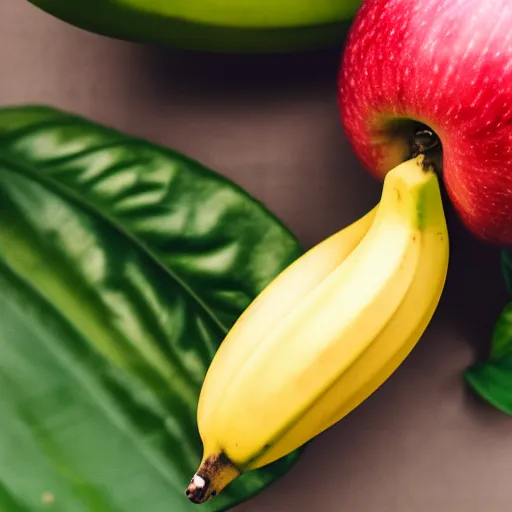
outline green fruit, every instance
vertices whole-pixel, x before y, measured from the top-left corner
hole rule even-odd
[[[344,29],[357,10],[362,0],[72,0],[29,0],[40,8],[64,21],[86,30],[108,36],[132,41],[161,44],[187,49],[226,52],[274,52],[307,50],[340,43]]]

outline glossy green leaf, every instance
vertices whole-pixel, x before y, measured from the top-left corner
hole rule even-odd
[[[196,421],[197,398],[209,363],[230,326],[267,283],[302,253],[297,241],[275,217],[240,188],[196,162],[174,152],[93,123],[73,115],[45,107],[0,108],[0,511],[19,512],[184,512],[198,509],[183,494],[202,456]],[[299,451],[265,468],[245,474],[213,501],[200,506],[206,512],[227,509],[262,490],[296,463]]]
[[[512,301],[504,309],[497,320],[495,325],[491,342],[490,353],[487,359],[472,366],[464,373],[470,387],[478,394],[492,405],[505,413],[512,415]],[[508,290],[512,295],[512,255],[507,251],[502,252],[502,271]]]

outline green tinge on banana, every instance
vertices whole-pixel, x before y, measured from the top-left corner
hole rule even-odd
[[[385,177],[380,204],[361,219],[314,247],[277,277],[247,309],[230,331],[212,362],[202,388],[198,411],[198,423],[204,449],[203,459],[186,492],[192,502],[201,503],[221,492],[224,487],[244,472],[266,465],[291,452],[336,423],[374,392],[395,370],[413,349],[431,320],[443,290],[448,266],[449,242],[438,178],[419,156],[392,169]]]

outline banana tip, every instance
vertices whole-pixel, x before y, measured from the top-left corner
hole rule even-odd
[[[204,458],[196,472],[192,478],[185,492],[186,497],[193,503],[199,504],[205,502],[214,497],[226,487],[231,482],[241,474],[240,470],[237,468],[225,454],[221,452]]]
[[[204,502],[216,495],[216,490],[209,493],[210,485],[208,479],[196,474],[192,479],[188,487],[185,492],[185,494],[190,501],[194,503],[199,504]]]

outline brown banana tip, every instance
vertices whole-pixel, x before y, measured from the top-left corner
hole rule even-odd
[[[216,491],[214,491],[209,494],[210,485],[208,480],[196,474],[192,479],[185,493],[185,494],[190,501],[196,504],[200,504],[205,502],[210,498],[216,496]]]

